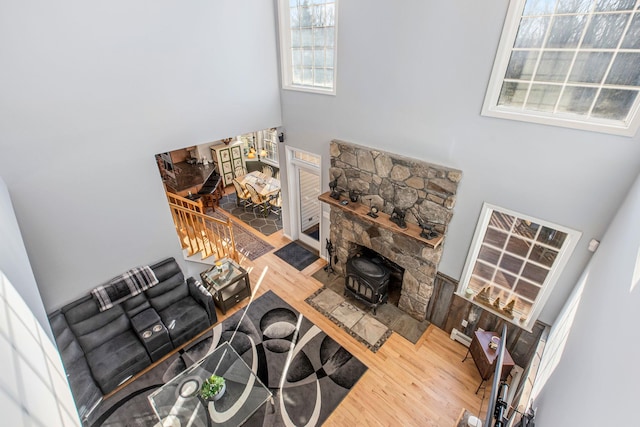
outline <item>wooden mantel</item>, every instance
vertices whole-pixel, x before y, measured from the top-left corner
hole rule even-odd
[[[407,228],[403,229],[390,220],[390,215],[386,214],[382,212],[378,212],[378,218],[373,218],[366,214],[370,211],[369,206],[356,202],[352,202],[346,197],[341,197],[339,201],[330,197],[330,191],[322,194],[318,197],[320,201],[336,207],[355,215],[378,226],[423,242],[436,249],[442,242],[444,237],[441,233],[436,237],[432,239],[427,239],[420,236],[422,229],[416,224],[406,222]],[[348,200],[348,204],[344,205],[340,203],[344,200]]]

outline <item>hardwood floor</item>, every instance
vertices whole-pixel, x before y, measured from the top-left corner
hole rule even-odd
[[[396,334],[392,335],[376,354],[372,352],[343,331],[333,323],[304,302],[307,297],[322,286],[311,275],[326,263],[320,259],[302,271],[298,271],[270,252],[253,261],[242,259],[241,264],[249,270],[253,290],[256,297],[271,289],[328,334],[369,367],[368,370],[326,422],[325,426],[367,425],[365,426],[453,426],[464,407],[477,415],[482,401],[482,390],[475,396],[480,377],[472,359],[461,362],[466,353],[466,347],[450,339],[447,333],[431,325],[415,345]],[[260,235],[277,249],[290,242],[280,231],[267,237]],[[233,307],[220,321],[237,311],[240,307]],[[483,418],[488,398],[488,393],[482,404]]]

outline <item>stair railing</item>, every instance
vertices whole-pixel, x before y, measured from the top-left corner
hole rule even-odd
[[[217,259],[227,257],[239,262],[231,221],[228,217],[226,221],[203,214],[201,202],[190,200],[172,193],[166,193],[175,227],[183,248],[187,250],[189,257],[200,252],[203,259],[214,255]]]

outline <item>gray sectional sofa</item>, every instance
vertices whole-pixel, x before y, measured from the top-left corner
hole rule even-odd
[[[217,322],[215,306],[209,292],[192,278],[186,279],[174,258],[168,258],[150,266],[159,283],[101,312],[96,296],[89,294],[48,315],[81,419],[87,424],[91,424],[91,414],[103,397],[129,378]]]

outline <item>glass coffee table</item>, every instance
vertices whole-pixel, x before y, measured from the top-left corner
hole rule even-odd
[[[148,398],[153,409],[160,420],[163,427],[184,426],[238,426],[242,424],[263,405],[269,401],[275,411],[272,393],[259,379],[228,342],[224,342],[212,352],[152,393]],[[220,399],[216,401],[203,400],[198,393],[203,380],[211,376],[213,373],[226,379],[226,390]],[[257,362],[257,354],[251,359]]]

